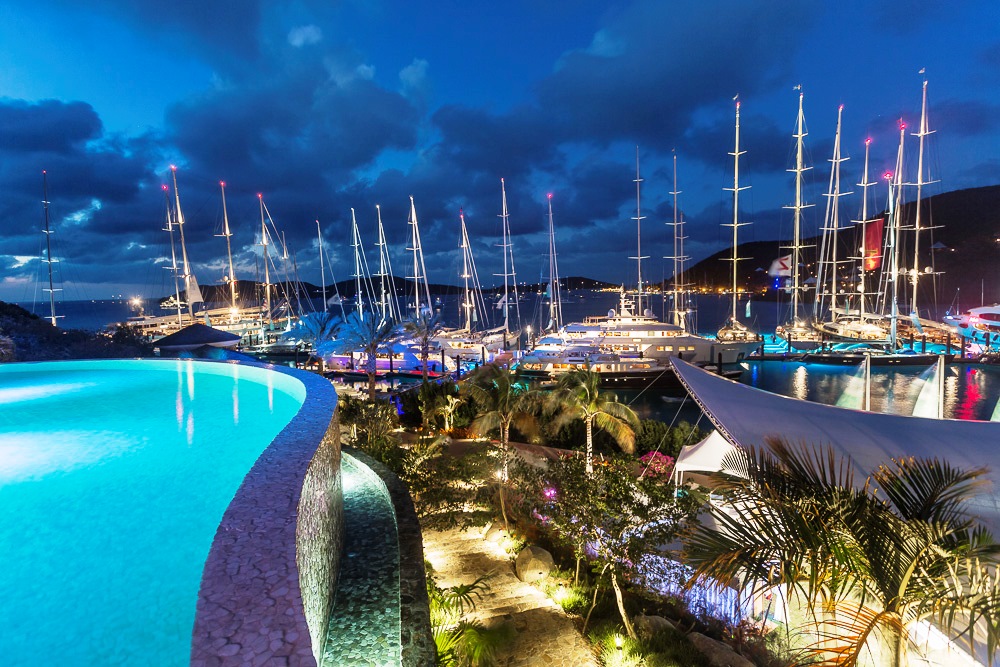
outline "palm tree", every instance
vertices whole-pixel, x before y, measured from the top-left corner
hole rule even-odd
[[[561,377],[556,388],[549,396],[549,404],[560,411],[555,424],[559,425],[577,419],[583,419],[586,429],[586,470],[588,474],[592,472],[593,446],[593,427],[596,426],[607,432],[618,444],[625,453],[633,454],[635,450],[635,431],[639,423],[638,417],[631,408],[617,401],[617,397],[612,393],[599,391],[600,375],[589,369],[577,369],[569,372]]]
[[[511,425],[527,435],[537,432],[538,422],[533,412],[535,392],[521,382],[517,374],[496,364],[486,364],[473,371],[462,385],[460,391],[473,399],[481,411],[471,424],[471,430],[480,435],[484,435],[495,429],[499,429],[499,446],[501,457],[500,484],[500,505],[506,531],[509,527],[505,499],[505,491],[510,457],[509,438]]]
[[[333,346],[339,351],[359,351],[366,354],[366,371],[368,375],[368,388],[370,400],[374,401],[377,364],[376,356],[378,352],[385,349],[395,338],[395,330],[392,323],[378,318],[375,314],[371,313],[366,314],[353,311],[337,330],[337,339]]]
[[[430,343],[432,339],[441,329],[440,315],[430,314],[425,311],[419,311],[401,323],[401,328],[404,333],[416,340],[419,346],[422,369],[422,385],[426,385],[428,380],[428,362]]]
[[[818,641],[806,650],[828,665],[855,665],[865,652],[884,650],[892,667],[907,665],[909,629],[918,621],[931,620],[948,633],[967,633],[971,643],[980,632],[989,656],[995,656],[1000,635],[1000,575],[996,574],[1000,546],[967,514],[968,502],[984,484],[983,469],[964,472],[936,459],[899,459],[878,468],[860,485],[855,484],[855,472],[850,460],[839,459],[832,449],[820,451],[775,439],[766,448],[729,455],[723,464],[744,479],[717,477],[733,517],[715,506],[710,510],[717,527],[697,525],[685,541],[684,561],[696,568],[695,576],[705,575],[726,584],[735,580],[757,593],[781,584],[811,612]]]
[[[444,427],[443,429],[446,433],[451,431],[452,424],[456,411],[462,404],[461,398],[448,394],[437,397],[432,413],[433,415],[442,417],[444,421]]]

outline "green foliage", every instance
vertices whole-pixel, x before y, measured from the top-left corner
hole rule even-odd
[[[593,592],[591,588],[584,585],[576,585],[572,583],[573,573],[556,567],[548,577],[536,583],[546,595],[568,613],[581,615],[586,612],[590,602],[590,596]]]
[[[118,325],[111,335],[111,343],[116,346],[133,348],[142,353],[142,356],[152,353],[152,346],[149,342],[142,334],[138,326],[131,325],[123,323]]]
[[[573,456],[552,462],[543,476],[540,512],[556,535],[578,555],[588,552],[602,573],[606,573],[615,589],[620,614],[625,625],[632,634],[627,611],[621,598],[620,585],[644,556],[673,541],[689,517],[698,509],[694,502],[688,499],[674,500],[674,486],[667,480],[647,477],[637,478],[636,463],[630,458],[616,457],[595,466],[588,474],[583,457]]]
[[[642,420],[636,433],[636,453],[641,455],[651,451],[658,451],[662,454],[676,458],[683,446],[700,442],[708,434],[685,421],[681,421],[672,428],[662,422],[655,420]]]
[[[365,401],[344,397],[339,408],[341,424],[351,426],[348,443],[376,459],[394,471],[401,470],[404,453],[399,446],[399,440],[395,431],[398,426],[398,416],[394,405],[385,400]]]
[[[716,528],[699,523],[685,541],[685,560],[701,574],[727,583],[737,577],[752,590],[763,592],[776,584],[786,584],[791,601],[803,606],[812,620],[812,632],[828,641],[809,647],[812,655],[848,664],[871,650],[870,642],[880,641],[892,665],[906,664],[908,628],[916,621],[930,618],[946,630],[971,632],[971,624],[981,620],[980,642],[985,634],[987,653],[996,654],[1000,631],[996,620],[1000,602],[1000,581],[995,574],[1000,547],[970,518],[968,504],[983,483],[983,469],[964,472],[938,460],[902,459],[876,469],[864,484],[857,485],[852,461],[840,458],[831,448],[820,450],[772,439],[765,450],[750,449],[743,455],[730,455],[726,463],[740,472],[740,478],[716,477],[736,517],[713,507]]]
[[[397,332],[391,322],[381,320],[372,313],[365,314],[357,311],[350,314],[347,319],[339,323],[336,330],[336,339],[329,342],[330,351],[334,352],[359,351],[365,354],[365,370],[368,375],[368,387],[370,400],[374,401],[377,363],[376,354],[386,350],[397,336]]]
[[[703,667],[706,663],[706,657],[695,648],[679,630],[667,628],[650,637],[632,638],[627,636],[619,624],[604,623],[596,627],[588,636],[598,649],[601,661],[607,667],[613,665],[627,666],[636,665],[644,667]]]
[[[556,423],[563,422],[582,421],[585,427],[585,452],[587,467],[590,468],[593,455],[593,433],[594,429],[606,432],[617,445],[626,453],[633,453],[635,449],[635,429],[638,425],[638,418],[629,407],[619,402],[613,393],[600,391],[600,375],[589,369],[578,369],[569,372],[561,377],[555,390],[551,392],[548,398],[549,406],[554,409]]]
[[[498,651],[511,640],[514,634],[513,627],[505,623],[490,627],[468,620],[465,616],[475,610],[477,604],[490,589],[489,579],[492,575],[484,575],[470,583],[443,588],[438,585],[430,565],[426,564],[427,577],[426,581],[429,600],[432,631],[437,649],[438,665],[451,665],[455,667],[491,667],[495,665]]]

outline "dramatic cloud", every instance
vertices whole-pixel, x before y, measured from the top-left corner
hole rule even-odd
[[[167,237],[162,228],[170,163],[177,164],[190,256],[207,283],[222,275],[220,180],[224,179],[239,273],[253,275],[261,194],[306,280],[318,280],[315,221],[319,219],[341,279],[351,273],[350,211],[353,206],[367,247],[372,249],[378,203],[395,260],[404,261],[410,195],[415,197],[432,280],[455,282],[458,253],[458,211],[464,208],[483,277],[499,272],[500,179],[504,177],[515,246],[523,272],[534,279],[547,249],[547,196],[550,192],[564,272],[618,280],[635,271],[635,153],[638,146],[643,184],[643,254],[650,254],[648,275],[656,279],[671,241],[673,150],[679,158],[680,205],[688,222],[689,252],[696,260],[724,246],[731,202],[734,94],[741,98],[741,184],[753,186],[740,197],[747,239],[779,239],[788,233],[794,155],[795,83],[806,85],[808,200],[822,207],[838,103],[845,102],[845,182],[860,181],[864,136],[872,136],[872,177],[894,167],[900,116],[915,127],[921,66],[931,71],[931,140],[950,188],[998,181],[996,159],[989,150],[1000,134],[1000,102],[994,92],[1000,52],[995,36],[969,23],[988,3],[953,9],[917,1],[904,6],[728,0],[708,8],[643,0],[563,11],[517,6],[498,11],[465,8],[418,12],[388,3],[225,3],[184,0],[164,8],[117,0],[97,0],[87,6],[54,0],[51,27],[72,31],[59,16],[94,16],[131,39],[128,50],[104,49],[88,77],[118,84],[127,114],[148,99],[162,99],[139,126],[115,117],[114,100],[97,102],[77,93],[59,100],[60,63],[71,57],[90,67],[86,48],[12,69],[12,82],[30,72],[31,83],[51,82],[51,91],[32,100],[0,99],[0,201],[3,285],[24,285],[39,256],[41,171],[47,168],[54,223],[74,280],[82,283],[163,282]],[[132,100],[130,86],[147,61],[161,68],[163,53],[170,53],[170,95]],[[118,56],[129,65],[127,76],[107,64]],[[557,21],[545,32],[528,23]],[[39,38],[57,39],[40,27]],[[908,159],[915,143],[907,134]]]

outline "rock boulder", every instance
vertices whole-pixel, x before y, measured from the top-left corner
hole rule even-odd
[[[528,546],[519,553],[515,562],[516,573],[519,579],[524,582],[533,582],[546,578],[554,567],[552,555],[547,551],[538,546]]]
[[[738,654],[726,644],[695,632],[688,634],[688,639],[705,657],[710,667],[755,667],[753,662]]]

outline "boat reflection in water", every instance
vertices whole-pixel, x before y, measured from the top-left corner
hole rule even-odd
[[[859,367],[772,361],[745,361],[741,365],[744,369],[739,381],[744,384],[781,395],[824,404],[861,409],[864,390],[863,368]],[[1000,367],[967,363],[952,363],[945,366],[944,393],[944,418],[971,420],[1000,420]],[[915,366],[875,367],[871,368],[871,411],[891,414],[933,416],[922,414],[929,396],[936,396],[939,387],[934,366],[923,367]]]

